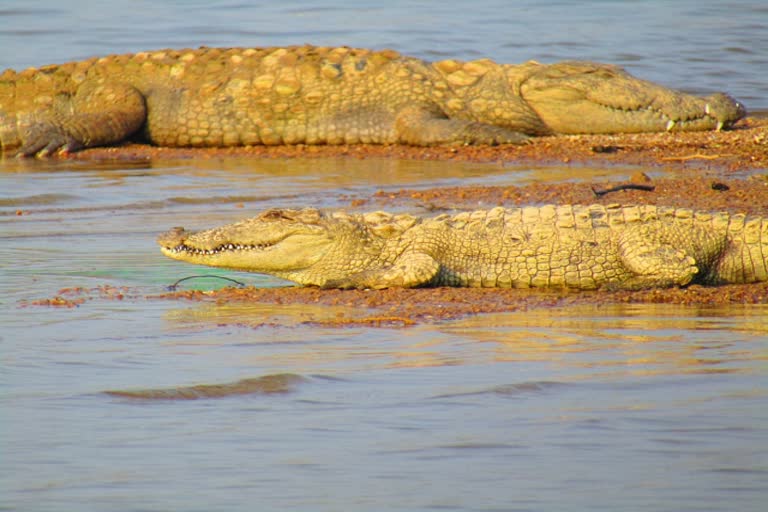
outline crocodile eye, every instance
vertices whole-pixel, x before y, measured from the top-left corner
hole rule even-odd
[[[260,218],[264,220],[292,220],[292,217],[286,214],[285,210],[276,209],[272,209],[263,213]]]
[[[600,68],[596,70],[594,74],[599,77],[603,79],[607,79],[614,78],[617,74],[612,70],[608,68]]]

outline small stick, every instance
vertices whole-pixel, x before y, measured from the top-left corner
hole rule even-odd
[[[188,276],[180,279],[175,282],[166,288],[170,291],[175,291],[180,283],[187,280],[199,278],[215,278],[224,280],[232,282],[236,284],[240,287],[245,287],[244,283],[231,278],[215,275],[197,275],[195,276]]]
[[[596,197],[601,197],[609,193],[625,190],[632,190],[655,191],[655,185],[637,184],[622,184],[602,190],[596,190],[593,186],[592,190]]]

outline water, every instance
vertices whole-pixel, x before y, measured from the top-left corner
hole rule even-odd
[[[273,206],[343,207],[378,190],[478,183],[513,185],[539,180],[622,179],[638,169],[547,168],[377,160],[221,160],[104,164],[0,160],[0,511],[179,510],[762,510],[768,497],[768,332],[768,307],[593,306],[481,316],[408,328],[320,327],[305,322],[351,313],[342,307],[189,303],[146,298],[197,269],[163,258],[153,245],[156,234],[172,226],[209,227]],[[475,2],[470,9],[446,2],[326,4],[152,1],[123,3],[4,1],[0,13],[0,68],[38,65],[105,53],[174,46],[322,43],[393,48],[427,58],[488,56],[509,62],[580,57],[623,64],[640,76],[695,92],[728,90],[753,109],[767,109],[768,12],[761,2],[515,2]],[[194,400],[137,400],[105,393],[232,383],[245,379],[253,393]],[[125,300],[98,296],[76,308],[33,306],[29,301],[53,297],[64,287],[130,287]],[[277,278],[212,271],[260,286],[283,286]],[[262,392],[282,374],[294,375],[280,394]]]

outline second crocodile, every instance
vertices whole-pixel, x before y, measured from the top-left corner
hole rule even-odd
[[[694,212],[687,209],[650,206],[551,206],[504,209],[500,208],[427,218],[378,212],[356,215],[340,212],[326,214],[314,209],[294,210],[272,209],[257,217],[195,234],[178,227],[160,236],[158,242],[164,255],[186,262],[270,274],[302,284],[331,288],[374,288],[435,286],[599,288],[628,289],[681,286],[691,283],[718,284],[768,281],[768,219],[740,214]]]
[[[445,60],[432,63],[390,51],[304,46],[279,48],[183,49],[108,56],[70,63],[0,73],[0,149],[7,154],[40,155],[118,143],[137,135],[156,145],[200,147],[291,144],[398,143],[417,145],[523,143],[530,135],[727,129],[746,114],[743,106],[722,92],[703,99],[635,78],[616,66],[577,61],[546,65],[533,62],[517,65],[498,64],[486,58],[468,62]]]

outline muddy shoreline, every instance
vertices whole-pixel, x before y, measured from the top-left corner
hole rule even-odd
[[[422,159],[443,161],[494,162],[507,164],[619,166],[625,165],[672,170],[671,177],[652,179],[639,171],[625,182],[640,187],[597,194],[617,185],[616,181],[589,183],[536,183],[518,187],[474,186],[379,192],[370,197],[349,199],[350,207],[361,209],[384,209],[395,206],[405,206],[430,212],[448,210],[549,203],[657,204],[715,211],[723,210],[768,216],[768,116],[744,119],[732,131],[718,132],[542,137],[525,146],[416,148],[404,146],[287,146],[202,149],[159,148],[138,144],[92,149],[59,158],[89,161],[129,161],[159,159],[175,159],[328,157]],[[564,290],[548,291],[438,288],[434,289],[366,291],[319,290],[311,288],[225,288],[214,292],[180,291],[160,295],[163,299],[217,302],[253,302],[273,304],[312,304],[348,307],[359,314],[337,316],[321,323],[335,325],[402,326],[475,314],[577,304],[646,303],[670,303],[695,305],[768,304],[768,283],[715,287],[692,286],[665,290],[580,292]],[[37,304],[56,306],[52,298]]]
[[[415,147],[399,145],[336,145],[254,146],[227,148],[165,148],[133,143],[112,147],[90,149],[60,157],[73,160],[96,161],[136,161],[156,159],[214,159],[238,157],[255,158],[308,158],[315,157],[388,158],[421,160],[487,162],[548,165],[546,164],[633,165],[652,167],[667,166],[684,170],[712,170],[729,172],[768,168],[768,111],[757,116],[749,117],[737,123],[732,130],[720,132],[657,133],[643,134],[553,136],[533,138],[530,144],[494,146],[461,146]]]

